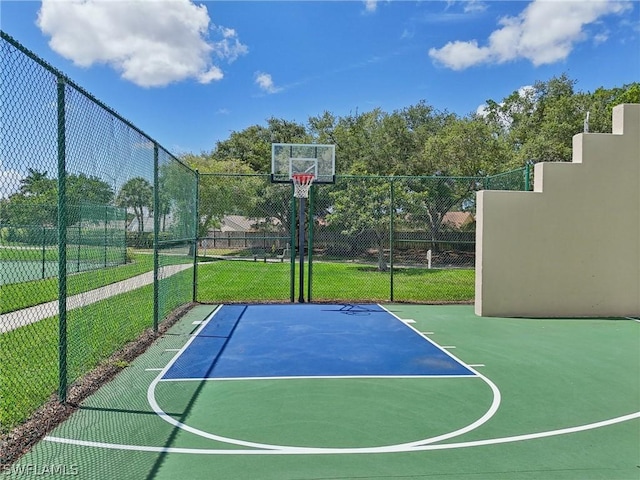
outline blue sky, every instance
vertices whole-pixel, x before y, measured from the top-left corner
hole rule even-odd
[[[380,108],[388,112],[425,101],[439,109],[465,115],[475,111],[488,99],[499,101],[521,87],[565,73],[577,81],[577,90],[588,91],[640,81],[640,3],[633,1],[538,1],[226,1],[194,2],[187,0],[139,0],[0,1],[0,27],[176,154],[209,151],[232,133],[275,117],[306,124],[308,118],[328,111],[338,116]]]

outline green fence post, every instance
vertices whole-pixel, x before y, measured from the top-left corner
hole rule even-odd
[[[192,301],[197,302],[197,261],[198,249],[199,227],[199,183],[200,181],[199,172],[196,168],[195,173],[195,187],[194,210],[194,237],[193,270],[193,280]]]
[[[122,256],[123,254],[122,260],[122,264],[127,264],[127,247],[128,249],[127,240],[127,216],[126,209],[120,208],[120,212],[122,220],[122,236],[123,234],[122,243],[123,247]]]
[[[58,174],[58,268],[58,305],[59,325],[58,354],[59,372],[58,395],[61,402],[66,404],[67,394],[67,286],[66,278],[67,260],[66,256],[67,234],[66,196],[66,155],[65,80],[62,76],[58,76],[57,81],[57,152]]]
[[[81,250],[81,240],[82,210],[80,206],[79,209],[79,216],[78,231],[76,253],[77,251],[77,266],[76,273],[79,273],[80,271],[81,264],[80,260]]]
[[[290,300],[293,304],[295,301],[295,269],[296,247],[295,242],[296,228],[296,199],[293,194],[294,188],[292,184],[291,191],[291,207],[290,230],[290,250],[291,254],[290,259]]]
[[[531,165],[530,162],[526,162],[525,167],[525,176],[524,180],[525,180],[524,184],[525,188],[524,187],[525,192],[530,190],[530,169]]]
[[[394,195],[394,180],[392,177],[390,185],[390,238],[389,236],[390,244],[390,301],[394,302],[394,266],[393,262],[394,254],[394,224],[395,210],[394,206],[395,202]]]
[[[153,332],[158,333],[159,315],[159,271],[159,238],[160,218],[159,213],[160,209],[159,188],[159,170],[158,161],[159,153],[158,144],[154,141],[154,187],[153,191],[154,195],[153,199],[154,205],[154,223],[153,246]]]
[[[107,230],[108,220],[108,207],[109,206],[105,205],[105,213],[104,222],[105,220],[104,229],[104,266],[106,269],[108,262],[107,253],[107,249],[108,241],[107,236],[108,228]]]
[[[46,273],[45,269],[46,265],[45,260],[46,262],[46,226],[43,225],[42,230],[42,279],[44,279]]]

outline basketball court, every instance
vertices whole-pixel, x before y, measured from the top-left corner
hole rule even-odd
[[[628,480],[640,476],[640,354],[638,350],[638,318],[478,318],[472,305],[427,305],[344,303],[310,303],[305,294],[305,245],[306,203],[311,185],[335,182],[335,153],[333,145],[272,145],[272,182],[294,184],[291,248],[299,260],[291,262],[291,304],[197,304],[145,352],[76,408],[76,412],[12,466],[11,474],[41,476],[44,465],[55,477],[157,479],[408,479],[516,480],[521,479]],[[299,283],[295,297],[296,266]]]
[[[82,478],[306,478],[617,479],[638,478],[640,369],[637,348],[638,321],[627,319],[560,320],[477,318],[471,306],[286,304],[196,306],[146,352],[78,408],[77,412],[13,466],[50,463],[75,466]]]
[[[628,480],[640,478],[640,325],[639,158],[640,104],[619,104],[612,109],[611,134],[582,132],[572,137],[572,162],[536,162],[531,192],[529,167],[490,176],[470,177],[368,177],[348,174],[337,180],[335,145],[273,143],[270,174],[201,174],[5,32],[0,32],[7,72],[0,103],[12,119],[3,146],[5,172],[53,183],[40,193],[17,184],[0,192],[9,200],[20,190],[19,203],[6,214],[0,268],[12,271],[0,283],[23,301],[3,319],[1,374],[0,419],[3,425],[0,472],[2,478],[327,480],[331,479],[520,480]],[[129,189],[145,193],[144,207],[134,214],[139,230],[134,245],[152,248],[148,275],[127,279],[130,292],[86,273],[101,288],[71,296],[70,274],[126,262],[127,225],[131,212],[116,207]],[[198,246],[203,215],[223,216],[241,216],[260,238],[233,250],[233,259],[205,279],[209,297],[198,297]],[[403,290],[425,291],[423,271],[466,272],[429,298],[394,296],[394,277]],[[474,237],[440,235],[445,214],[475,212]],[[261,254],[268,274],[226,275],[257,264]],[[430,207],[468,183],[447,210]],[[329,237],[313,277],[314,251],[324,233]],[[261,283],[281,288],[264,296],[248,297]],[[428,303],[472,300],[476,305],[414,305],[400,300]],[[347,277],[344,265],[364,265],[362,276]],[[454,251],[432,268],[431,252]],[[57,302],[40,303],[50,287],[57,290]],[[348,288],[359,283],[376,294],[367,297]],[[169,276],[174,263],[188,273]],[[26,128],[39,110],[38,128]],[[84,210],[90,197],[103,202]],[[203,193],[221,196],[202,203]],[[309,142],[325,135],[309,131]],[[417,148],[406,159],[423,158]],[[474,248],[474,271],[467,258]],[[363,280],[386,271],[372,283]]]

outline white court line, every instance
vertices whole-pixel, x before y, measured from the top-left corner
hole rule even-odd
[[[602,421],[584,425],[542,432],[483,440],[445,444],[433,444],[438,441],[453,437],[453,433],[434,438],[407,444],[392,445],[384,447],[346,448],[307,448],[267,446],[268,449],[254,450],[232,449],[206,449],[117,444],[102,442],[94,442],[50,436],[45,437],[46,441],[75,445],[111,449],[169,453],[217,455],[283,455],[306,454],[334,454],[389,453],[455,449],[498,444],[542,438],[579,432],[607,426],[635,419],[640,418],[640,411],[634,413]],[[468,368],[490,385],[494,393],[494,401],[489,411],[478,421],[462,430],[470,431],[487,421],[496,411],[500,402],[500,392],[490,380],[473,369],[473,365],[467,365],[448,352],[442,350],[447,354]],[[167,371],[180,355],[176,354],[163,370]],[[150,385],[148,392],[150,403],[155,403]],[[174,423],[166,418],[167,414],[162,412],[161,418]],[[190,339],[181,350],[185,350],[191,341]],[[159,376],[154,380],[153,389],[158,381]],[[399,318],[390,312],[394,317]],[[432,343],[428,338],[423,337]],[[240,442],[231,442],[236,444]]]
[[[485,367],[485,364],[472,364],[468,365],[475,368],[476,367]]]
[[[201,320],[197,320],[192,322],[192,325],[200,325],[205,321]]]
[[[383,452],[366,449],[310,449],[303,451],[296,449],[264,450],[218,449],[206,449],[119,444],[102,442],[96,442],[63,438],[52,436],[46,436],[43,440],[57,443],[108,449],[165,453],[195,454],[206,455],[271,455],[322,454],[351,454],[374,453],[395,453],[454,449],[493,445],[544,438],[580,432],[608,426],[640,418],[640,411],[634,413],[594,423],[554,430],[499,438],[447,444],[424,445],[394,450],[390,449]]]
[[[456,346],[442,346],[443,349],[456,349]]]
[[[146,368],[145,371],[162,371],[162,367],[158,368]]]
[[[352,375],[330,376],[284,376],[262,377],[232,377],[198,378],[178,378],[174,379],[170,378],[163,378],[158,382],[188,382],[195,381],[199,382],[208,381],[241,381],[264,380],[302,380],[327,379],[331,380],[338,379],[408,379],[440,379],[447,378],[470,379],[476,378],[476,375],[384,375]]]
[[[177,348],[166,348],[168,349],[164,349],[164,351],[169,352],[178,352],[181,350]]]
[[[431,331],[427,332],[420,332],[421,334],[426,335],[433,335],[434,333],[435,332],[430,332]]]
[[[416,323],[416,321],[412,319],[404,319],[403,322],[410,324]]]
[[[191,338],[151,383],[147,392],[147,399],[149,404],[159,417],[176,427],[205,438],[231,444],[259,449],[276,450],[286,449],[290,450],[316,452],[318,448],[267,444],[242,440],[218,435],[195,428],[178,421],[162,410],[155,398],[155,388],[166,372],[193,340]],[[453,438],[473,430],[484,424],[496,413],[501,401],[501,394],[496,385],[489,379],[464,363],[460,360],[423,335],[412,326],[402,323],[424,339],[479,377],[489,386],[493,393],[492,403],[487,411],[476,421],[460,429],[437,436],[406,443],[373,447],[363,447],[368,453],[388,451],[388,449],[409,448],[419,445],[423,445]],[[399,321],[403,321],[397,316],[379,304],[380,308]],[[210,322],[221,306],[212,313],[206,322]],[[341,451],[344,449],[327,448],[332,451]],[[205,322],[199,330],[207,326]]]

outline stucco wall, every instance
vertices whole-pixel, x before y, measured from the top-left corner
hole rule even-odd
[[[534,166],[534,192],[480,191],[477,195],[476,260],[476,284],[475,313],[482,316],[527,317],[575,317],[640,316],[640,104],[626,104],[614,107],[612,134],[583,133],[573,136],[573,157],[571,163],[541,163]]]

